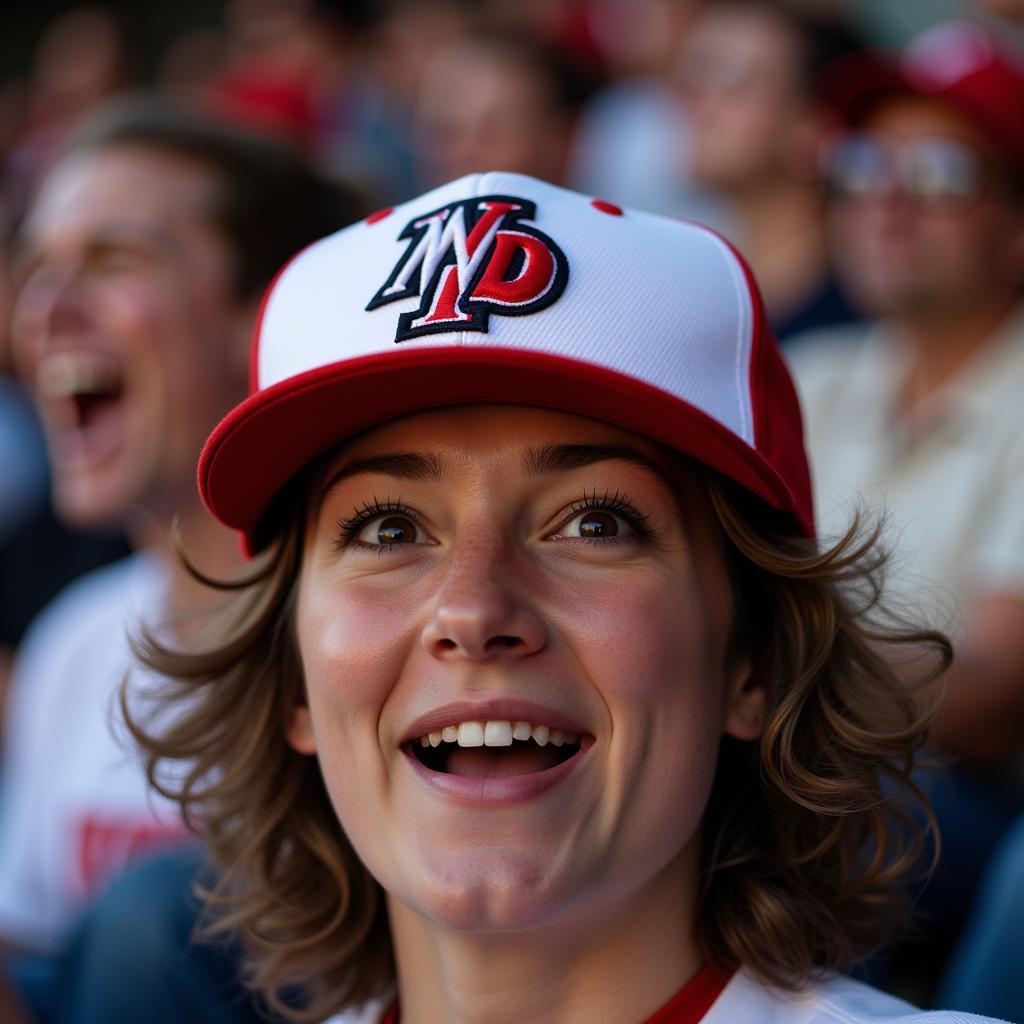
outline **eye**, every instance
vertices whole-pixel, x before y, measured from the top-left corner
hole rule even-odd
[[[622,541],[639,541],[649,538],[651,531],[647,524],[647,516],[640,514],[623,494],[606,492],[602,495],[595,493],[585,494],[583,498],[565,510],[561,524],[549,535],[548,539],[577,540],[595,543]]]
[[[134,273],[154,263],[156,259],[152,253],[129,244],[98,244],[88,253],[87,269],[99,277]]]
[[[420,523],[417,515],[398,501],[387,500],[382,502],[376,498],[355,509],[350,516],[337,522],[336,549],[343,550],[348,548],[370,550],[378,554],[404,546],[436,544],[435,540]]]
[[[394,546],[406,544],[422,543],[426,541],[426,536],[420,528],[410,517],[399,514],[388,514],[376,517],[363,525],[356,535],[357,542],[373,546]]]
[[[571,536],[589,539],[597,539],[611,537],[632,532],[629,526],[622,518],[607,510],[591,509],[577,515],[567,523],[560,532],[564,536]]]

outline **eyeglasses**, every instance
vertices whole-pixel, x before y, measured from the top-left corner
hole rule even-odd
[[[966,147],[954,141],[940,138],[895,142],[868,135],[849,135],[840,140],[826,156],[824,163],[826,180],[837,192],[850,196],[873,197],[897,189],[921,204],[940,206],[966,205],[979,195],[984,184],[983,168],[977,157]]]

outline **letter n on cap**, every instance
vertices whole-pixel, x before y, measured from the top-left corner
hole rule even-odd
[[[493,195],[457,201],[411,219],[397,238],[409,243],[385,282],[366,306],[368,312],[398,300],[420,296],[419,308],[400,314],[394,341],[401,342],[430,334],[469,330],[487,332],[490,315],[525,315],[544,309],[559,298],[568,282],[569,269],[565,254],[549,236],[523,221],[536,219],[536,206],[532,201],[504,195]]]

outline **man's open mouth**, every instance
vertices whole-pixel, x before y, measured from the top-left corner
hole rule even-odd
[[[91,469],[117,451],[127,438],[126,412],[126,386],[124,368],[120,360],[110,354],[82,350],[51,352],[39,365],[35,383],[49,420],[51,452],[55,465],[63,469]]]
[[[90,352],[62,352],[52,354],[40,365],[37,383],[40,392],[45,398],[68,401],[73,404],[77,427],[86,429],[119,403],[124,393],[123,368],[116,359],[102,354]]]
[[[435,772],[471,777],[494,778],[532,774],[553,768],[569,760],[582,749],[581,735],[524,721],[465,721],[419,737],[407,744],[408,751],[426,768]]]

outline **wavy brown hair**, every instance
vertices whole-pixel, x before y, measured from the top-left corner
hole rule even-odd
[[[751,744],[723,738],[712,796],[703,821],[703,873],[696,928],[705,956],[712,962],[744,965],[771,984],[797,988],[821,970],[844,969],[892,935],[904,912],[899,882],[919,860],[924,836],[903,796],[928,808],[910,778],[914,755],[925,739],[929,716],[921,691],[948,666],[952,652],[945,637],[887,615],[881,602],[880,529],[857,525],[825,551],[797,533],[789,517],[774,512],[739,488],[705,470],[712,507],[722,535],[734,593],[733,643],[755,657],[757,677],[768,692],[768,717],[761,739]],[[281,497],[277,533],[244,580],[229,584],[201,579],[229,593],[216,619],[217,643],[199,653],[176,650],[149,634],[137,641],[137,655],[164,678],[154,716],[133,711],[126,680],[121,704],[131,732],[144,750],[149,778],[157,790],[180,803],[188,823],[204,836],[220,880],[206,891],[205,936],[240,936],[246,951],[246,978],[274,1009],[301,1021],[313,1021],[386,992],[395,979],[383,892],[356,855],[337,820],[314,759],[295,752],[285,740],[285,722],[305,697],[294,628],[295,596],[304,538],[305,504],[298,484]]]

